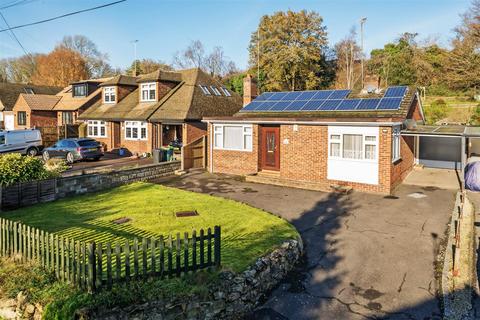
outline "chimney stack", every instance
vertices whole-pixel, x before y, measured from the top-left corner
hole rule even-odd
[[[245,78],[243,80],[243,106],[245,106],[248,104],[258,96],[257,86],[256,82],[252,77],[250,74],[247,74]]]

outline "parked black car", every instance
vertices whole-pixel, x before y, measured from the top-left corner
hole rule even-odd
[[[55,145],[44,149],[42,156],[45,161],[51,158],[64,158],[68,163],[72,163],[79,160],[89,159],[98,160],[104,155],[103,150],[101,145],[98,141],[88,138],[72,138],[68,139],[59,140]]]

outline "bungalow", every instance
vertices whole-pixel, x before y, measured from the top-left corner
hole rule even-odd
[[[15,115],[13,111],[14,106],[19,97],[20,94],[33,95],[39,94],[46,95],[53,95],[61,91],[61,87],[44,86],[32,85],[28,84],[6,83],[0,83],[0,127],[7,130],[11,130],[15,129]]]
[[[103,143],[106,150],[116,150],[122,146],[132,153],[141,154],[174,142],[178,144],[188,144],[206,135],[206,124],[200,121],[204,116],[224,116],[231,115],[240,110],[242,106],[241,97],[225,88],[222,84],[199,69],[195,68],[170,72],[158,70],[154,72],[137,77],[119,76],[101,84],[102,92],[102,103],[94,106],[85,111],[79,118],[87,122],[88,126],[87,135]]]
[[[399,184],[414,166],[414,151],[418,140],[412,136],[401,136],[401,129],[405,122],[424,122],[422,107],[416,89],[405,87],[391,87],[380,93],[356,94],[349,90],[331,90],[288,92],[266,92],[256,98],[256,87],[249,76],[244,81],[245,107],[233,116],[227,117],[208,117],[203,119],[208,125],[209,143],[208,160],[210,172],[229,173],[244,175],[250,181],[325,191],[344,186],[363,191],[388,194]]]
[[[97,79],[95,80],[86,80],[73,83],[56,94],[41,94],[21,93],[15,103],[12,109],[12,113],[14,118],[14,129],[53,127],[69,124],[74,124],[79,114],[92,105],[100,101],[101,94],[101,90],[98,85],[108,79]]]

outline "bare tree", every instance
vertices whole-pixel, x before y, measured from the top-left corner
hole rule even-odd
[[[335,45],[335,49],[337,61],[337,78],[336,80],[337,84],[348,89],[352,89],[359,78],[360,77],[355,75],[355,71],[356,63],[360,60],[361,56],[361,50],[356,38],[357,36],[356,31],[353,26],[349,34]]]

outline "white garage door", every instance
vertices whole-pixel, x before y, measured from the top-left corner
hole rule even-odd
[[[5,129],[8,130],[14,130],[14,115],[5,115]]]

